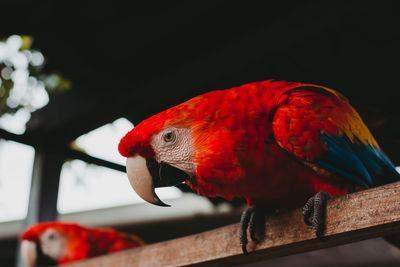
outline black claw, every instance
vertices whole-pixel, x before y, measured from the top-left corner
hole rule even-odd
[[[248,250],[247,252],[246,244],[242,244],[242,250],[244,255],[248,255]]]
[[[249,231],[250,237],[252,241],[258,242],[259,241],[255,234],[259,233],[262,237],[265,232],[265,216],[273,214],[273,210],[268,210],[261,209],[256,206],[252,206],[247,208],[243,213],[241,217],[240,224],[240,243],[242,246],[242,250],[245,256],[248,252],[246,246],[248,243],[247,232],[247,228]]]
[[[242,246],[243,253],[246,254],[248,253],[246,247],[246,246],[248,243],[247,235],[247,231],[250,219],[251,214],[254,212],[254,207],[248,207],[243,213],[241,217],[240,224],[240,243]]]
[[[244,211],[240,220],[240,243],[242,246],[243,254],[247,256],[248,252],[246,246],[248,244],[247,233],[247,229],[249,229],[250,238],[255,242],[258,242],[258,238],[256,236],[257,233],[263,235],[264,231],[265,223],[265,216],[270,212],[265,210],[261,210],[255,206],[251,206],[253,207],[249,207]]]
[[[311,225],[313,224],[310,221],[311,214],[313,213],[314,209],[314,196],[307,201],[303,208],[303,213],[302,211],[304,221],[306,225],[312,226]]]
[[[318,239],[322,239],[322,235],[324,231],[325,226],[326,204],[327,200],[333,198],[330,194],[324,191],[321,191],[309,199],[303,208],[303,216],[304,220],[307,225],[311,225]],[[310,221],[311,214],[313,214],[313,218],[311,224]]]
[[[259,213],[255,212],[252,212],[250,217],[249,226],[249,233],[252,240],[253,241],[258,242],[258,238],[256,237],[257,225],[257,224],[259,220]]]

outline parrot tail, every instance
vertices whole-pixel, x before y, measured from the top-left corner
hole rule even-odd
[[[394,165],[388,157],[380,147],[376,148],[369,146],[363,146],[362,150],[357,152],[360,159],[363,163],[367,169],[371,176],[372,182],[371,186],[374,187],[390,183],[395,182],[400,180],[400,173],[396,169]]]
[[[376,147],[370,144],[365,144],[355,137],[352,141],[345,135],[341,136],[324,133],[322,133],[322,138],[325,143],[329,153],[315,163],[319,166],[335,173],[342,175],[366,188],[374,187],[398,181],[400,181],[400,175],[393,164],[379,146]]]
[[[323,133],[321,134],[329,153],[316,164],[338,174],[342,175],[355,182],[367,188],[374,187],[398,181],[400,180],[400,175],[393,164],[380,147],[366,144],[355,138],[352,140],[345,135],[341,136]],[[400,249],[400,234],[395,234],[393,235],[382,237],[387,241]]]

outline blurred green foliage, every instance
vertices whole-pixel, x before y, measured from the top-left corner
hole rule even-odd
[[[47,104],[49,98],[55,95],[65,91],[71,88],[71,82],[60,75],[56,73],[45,73],[43,69],[45,63],[45,59],[41,52],[32,48],[33,38],[30,36],[22,36],[14,35],[0,41],[0,117],[5,114],[13,114],[22,108],[26,108],[31,112]]]

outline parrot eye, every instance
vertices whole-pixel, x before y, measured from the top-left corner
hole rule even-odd
[[[176,137],[175,133],[173,132],[168,132],[164,134],[163,139],[165,142],[169,143],[175,141]]]

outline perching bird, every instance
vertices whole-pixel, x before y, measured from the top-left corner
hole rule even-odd
[[[89,228],[75,223],[53,222],[39,223],[28,228],[21,236],[21,256],[28,267],[37,266],[50,266],[67,263],[88,258],[118,251],[141,246],[145,244],[141,239],[133,235],[120,232],[110,229]]]
[[[377,186],[399,180],[400,176],[389,159],[381,149],[359,115],[344,96],[334,90],[318,85],[269,80],[261,82],[255,82],[227,90],[213,91],[193,98],[188,101],[164,111],[140,123],[122,138],[119,145],[119,152],[127,158],[127,173],[132,187],[144,200],[157,205],[166,206],[153,191],[155,187],[175,185],[184,181],[195,191],[209,197],[220,196],[229,199],[236,197],[245,198],[249,207],[244,212],[241,219],[240,242],[245,253],[248,227],[252,240],[256,240],[255,233],[257,219],[261,213],[268,215],[278,211],[303,206],[303,215],[306,223],[312,225],[318,238],[323,234],[324,226],[326,200],[332,197],[340,196],[359,189]]]

